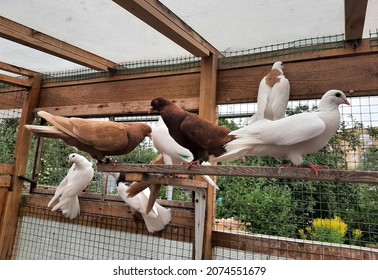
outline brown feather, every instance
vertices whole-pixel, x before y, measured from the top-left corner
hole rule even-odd
[[[151,101],[152,110],[159,112],[165,123],[168,128],[170,134],[177,143],[191,151],[194,157],[194,161],[198,160],[203,161],[208,161],[210,155],[219,156],[226,152],[224,145],[235,138],[227,134],[231,131],[228,128],[216,125],[206,120],[201,118],[197,115],[184,110],[168,100],[163,98],[157,98]]]
[[[88,153],[95,159],[100,160],[106,156],[115,155],[122,155],[127,154],[133,150],[143,141],[145,137],[150,135],[152,129],[148,125],[141,123],[120,123],[109,121],[99,121],[76,118],[69,118],[50,114],[44,111],[39,111],[38,115],[54,125],[53,127],[43,126],[25,126],[32,132],[37,135],[45,137],[62,139],[68,145],[74,146],[78,149]]]

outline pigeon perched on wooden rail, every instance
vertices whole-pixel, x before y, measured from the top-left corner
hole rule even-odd
[[[151,210],[147,214],[146,209],[148,202],[150,194],[150,190],[148,187],[133,197],[129,197],[127,194],[127,190],[130,188],[123,182],[118,180],[120,173],[112,173],[112,175],[117,181],[117,189],[120,196],[125,203],[130,206],[131,211],[134,213],[135,211],[140,212],[145,222],[148,231],[152,233],[160,231],[164,229],[166,225],[170,223],[171,219],[171,210],[166,208],[155,202]]]
[[[250,124],[262,119],[276,120],[284,117],[289,99],[290,93],[290,84],[288,79],[284,76],[283,69],[283,63],[280,61],[276,61],[273,65],[271,70],[261,81],[259,85],[257,100],[257,112],[251,118],[247,119],[246,124]]]
[[[87,160],[84,156],[75,153],[69,154],[69,162],[73,163],[66,176],[61,182],[57,188],[53,197],[48,204],[48,208],[52,205],[55,200],[59,198],[59,202],[52,208],[52,211],[61,210],[63,214],[66,218],[73,219],[77,217],[80,213],[80,207],[78,198],[78,194],[82,192],[89,184],[93,177],[94,171],[91,162]]]
[[[162,118],[160,117],[157,123],[157,127],[152,130],[152,142],[154,146],[163,157],[164,164],[181,164],[184,162],[188,163],[193,160],[193,156],[191,152],[187,149],[178,144],[172,137],[169,133],[168,129],[164,122]],[[209,184],[218,189],[218,187],[214,181],[210,177],[206,175],[201,175]],[[208,164],[210,163],[204,162],[201,164]]]
[[[194,157],[192,161],[188,164],[188,168],[194,164],[198,165],[204,161],[209,161],[209,155],[219,156],[226,152],[223,146],[235,137],[227,134],[231,131],[227,127],[219,126],[199,117],[198,115],[184,110],[167,99],[159,97],[152,100],[151,103],[150,112],[157,111],[161,116],[169,131],[169,133],[177,143],[190,151]]]
[[[339,90],[330,90],[324,94],[319,103],[317,111],[311,112],[306,112],[290,116],[274,121],[264,119],[232,132],[229,134],[238,137],[224,146],[228,152],[214,160],[219,161],[229,161],[239,159],[248,156],[269,156],[274,157],[280,161],[289,160],[295,165],[304,165],[312,169],[317,174],[317,170],[322,167],[317,167],[309,163],[304,163],[302,156],[316,152],[325,146],[334,135],[339,127],[340,121],[339,104],[345,104],[350,105],[344,93]]]
[[[144,140],[147,135],[149,138],[152,131],[149,125],[142,123],[121,123],[110,121],[100,121],[71,117],[71,118],[53,115],[44,111],[39,111],[38,115],[54,125],[52,126],[25,125],[27,129],[38,136],[50,138],[62,139],[68,145],[73,146],[80,150],[89,153],[95,159],[101,162],[103,158],[107,156],[128,154],[132,151]]]

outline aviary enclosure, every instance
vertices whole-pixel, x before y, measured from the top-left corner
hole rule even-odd
[[[346,1],[346,34],[297,40],[265,47],[232,52],[219,52],[158,1],[114,1],[190,52],[194,56],[117,64],[5,18],[0,17],[0,35],[5,38],[81,64],[88,68],[50,73],[41,73],[1,62],[0,69],[17,74],[17,77],[1,74],[0,103],[0,259],[378,259],[378,32],[370,31],[370,38],[361,38],[365,9],[353,9],[365,1]],[[233,129],[244,125],[244,120],[255,112],[257,89],[261,79],[278,59],[285,63],[285,76],[290,80],[291,90],[287,115],[315,109],[323,93],[332,88],[344,90],[352,106],[341,106],[342,119],[339,131],[324,149],[306,158],[315,163],[329,166],[330,170],[321,170],[317,176],[307,169],[279,168],[277,162],[270,158],[253,157],[237,161],[188,169],[180,165],[149,164],[159,156],[151,142],[146,140],[130,154],[114,158],[125,165],[95,164],[95,175],[90,184],[90,191],[80,194],[81,215],[73,220],[65,219],[60,212],[53,212],[46,206],[69,168],[66,157],[75,149],[58,140],[32,136],[24,124],[46,124],[35,114],[41,109],[57,115],[128,122],[145,122],[154,128],[159,115],[147,115],[151,99],[161,96],[172,100],[187,110],[198,113],[202,118],[228,126]],[[162,232],[148,233],[141,215],[133,213],[117,194],[115,181],[109,173],[124,170],[133,182],[154,175],[163,186],[160,191],[158,203],[172,210],[172,220]],[[220,189],[216,191],[198,175],[212,175]],[[173,185],[173,198],[167,199],[166,185]],[[171,178],[165,174],[185,174],[188,178]]]

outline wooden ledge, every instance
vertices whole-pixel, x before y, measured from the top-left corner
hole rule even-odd
[[[265,178],[288,179],[298,180],[321,181],[351,183],[357,183],[378,184],[378,171],[359,171],[337,170],[319,170],[319,174],[315,175],[313,171],[307,168],[287,167],[271,167],[237,166],[224,166],[220,165],[216,166],[193,166],[187,170],[185,165],[143,164],[125,164],[114,166],[107,164],[97,164],[98,171],[105,172],[145,173],[154,174],[181,174],[198,175],[221,176],[231,176],[254,177]]]

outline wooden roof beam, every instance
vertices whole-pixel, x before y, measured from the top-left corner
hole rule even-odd
[[[17,77],[13,77],[8,75],[2,74],[0,72],[0,82],[12,85],[26,87],[31,87],[32,85],[33,78],[29,79],[21,79]]]
[[[108,70],[114,70],[118,67],[116,63],[89,52],[62,41],[40,32],[3,17],[0,16],[0,37],[13,41],[18,43],[53,55],[73,62],[93,69],[105,71]]]
[[[362,36],[367,8],[367,4],[368,0],[344,0],[344,4],[345,8],[344,7],[345,19],[345,39],[348,41],[355,41],[355,43],[362,38]]]
[[[37,72],[27,69],[23,68],[0,61],[0,70],[3,70],[12,73],[22,75],[22,76],[33,77],[38,74],[40,74],[41,73]]]
[[[218,56],[222,56],[219,51],[204,39],[181,19],[159,1],[155,0],[112,0],[116,3],[143,21],[182,47],[197,57],[206,57],[213,53]]]

